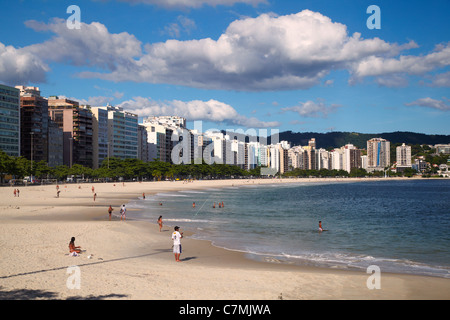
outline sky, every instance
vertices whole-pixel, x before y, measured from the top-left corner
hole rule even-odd
[[[147,116],[176,115],[187,118],[189,128],[229,130],[283,131],[324,133],[334,131],[373,133],[408,131],[430,134],[450,134],[450,0],[411,1],[357,0],[122,0],[30,0],[2,1],[2,14],[0,21],[0,83],[12,86],[23,85],[39,87],[43,96],[67,97],[94,106],[114,105],[139,115],[140,122]]]

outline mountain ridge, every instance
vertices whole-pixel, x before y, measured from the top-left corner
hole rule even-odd
[[[404,143],[408,145],[425,144],[429,145],[442,144],[450,144],[450,135],[427,134],[405,131],[400,131],[370,134],[372,133],[345,132],[340,131],[324,133],[310,132],[299,132],[285,131],[279,133],[279,141],[288,141],[293,146],[306,146],[311,138],[315,138],[316,142],[316,148],[322,148],[326,149],[333,148],[338,148],[350,143],[354,145],[358,148],[367,148],[367,141],[373,138],[382,138],[388,140],[392,144]]]

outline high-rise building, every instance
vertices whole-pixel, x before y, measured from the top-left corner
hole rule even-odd
[[[344,163],[343,170],[344,170],[350,173],[352,169],[356,168],[360,168],[362,167],[361,156],[361,150],[356,148],[353,144],[348,144],[343,147],[344,153]]]
[[[104,108],[95,107],[91,107],[91,111],[93,115],[92,127],[93,135],[92,141],[93,145],[93,168],[96,169],[102,166],[103,161],[108,158],[109,143],[108,136],[108,111]]]
[[[196,159],[196,161],[201,161],[202,154],[197,152],[193,143],[199,138],[191,134],[185,134],[186,118],[171,116],[166,117],[149,117],[143,120],[143,126],[145,126],[147,131],[149,161],[158,160],[166,162],[172,162],[172,151],[175,145],[176,145],[184,138],[193,140],[186,142],[191,148],[191,152],[195,153],[201,159]],[[193,159],[193,154],[189,155],[183,155],[183,159]]]
[[[21,120],[21,155],[32,161],[43,161],[48,162],[48,103],[47,99],[41,96],[38,87],[15,86],[20,90]]]
[[[48,132],[48,167],[54,167],[59,166],[64,164],[63,159],[63,150],[64,146],[63,141],[63,131],[56,123],[49,119]]]
[[[2,150],[8,155],[17,157],[20,156],[20,140],[21,136],[20,129],[20,91],[15,88],[0,84],[0,150]]]
[[[408,146],[403,143],[402,146],[398,146],[396,149],[396,153],[397,171],[401,171],[405,169],[406,168],[410,168],[412,167],[411,156],[411,146]]]
[[[78,101],[70,100],[65,98],[61,99],[56,96],[53,96],[48,98],[48,112],[51,119],[59,125],[57,126],[63,130],[63,144],[64,146],[63,159],[64,164],[70,167],[74,164],[79,164],[86,167],[93,168],[93,142],[92,113],[89,106],[80,107]]]
[[[148,136],[147,132],[146,127],[142,125],[138,125],[138,159],[147,162],[149,161],[148,154]]]
[[[374,138],[367,141],[368,170],[369,172],[374,171],[382,171],[386,167],[390,166],[390,142],[384,139],[380,138]]]
[[[125,111],[121,107],[107,106],[103,107],[96,107],[107,111],[108,117],[108,132],[109,154],[110,157],[115,157],[121,159],[138,159],[138,115]]]

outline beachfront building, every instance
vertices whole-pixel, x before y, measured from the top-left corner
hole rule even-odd
[[[108,151],[109,151],[108,128],[108,113],[107,109],[99,107],[91,107],[91,111],[93,116],[92,121],[92,130],[93,134],[92,138],[93,150],[93,169],[99,168],[105,160],[109,160],[109,156]]]
[[[402,172],[404,169],[413,167],[412,166],[411,155],[411,146],[407,146],[404,142],[402,145],[397,147],[396,150],[396,157],[397,167],[396,165],[397,172]]]
[[[59,166],[64,164],[63,159],[63,150],[64,146],[63,141],[63,130],[54,122],[49,119],[48,128],[48,167],[54,167]]]
[[[109,156],[121,159],[138,159],[138,115],[123,110],[123,108],[108,105],[104,107],[97,107],[107,111],[108,115],[108,142]]]
[[[330,167],[330,162],[331,160],[330,153],[326,150],[322,148],[318,149],[316,149],[316,158],[317,170],[326,169],[328,170]]]
[[[279,152],[279,173],[282,174],[290,170],[289,165],[289,154],[288,150],[290,149],[290,144],[286,141],[281,141],[281,142],[277,144]]]
[[[390,166],[390,142],[384,139],[380,138],[374,138],[367,141],[368,170],[367,168],[367,172],[378,171],[383,171],[386,167]]]
[[[138,159],[147,162],[149,161],[148,156],[148,138],[147,131],[145,126],[139,124],[138,127]]]
[[[20,156],[20,140],[21,136],[20,129],[20,89],[15,88],[0,84],[0,149],[10,156],[14,156],[16,157]]]
[[[20,134],[21,140],[20,154],[27,159],[33,161],[43,161],[48,162],[48,100],[40,95],[39,87],[15,86],[20,92],[20,124],[21,132]]]
[[[183,143],[187,144],[193,148],[192,142],[196,139],[194,138],[192,134],[187,133],[186,126],[186,119],[181,117],[171,116],[158,117],[152,116],[143,120],[143,125],[147,131],[148,153],[148,160],[151,161],[157,160],[172,163],[172,151],[175,145],[176,145],[184,139],[194,139]],[[183,159],[192,159],[193,155],[182,154],[182,158],[178,158],[179,154],[173,156],[178,160]]]
[[[93,124],[92,126],[93,116],[89,106],[80,106],[78,101],[71,100],[66,98],[60,98],[56,96],[52,96],[48,98],[48,113],[52,121],[54,121],[63,132],[63,159],[64,165],[71,167],[75,164],[79,164],[86,167],[93,168]]]
[[[361,168],[362,164],[361,159],[361,151],[352,144],[348,144],[343,147],[344,151],[344,166],[343,170],[347,171],[349,174],[353,168],[354,169]]]

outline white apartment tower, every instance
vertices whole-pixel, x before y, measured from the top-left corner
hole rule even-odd
[[[402,146],[398,146],[396,149],[396,154],[397,168],[400,167],[409,167],[409,169],[412,165],[411,158],[411,146],[408,146],[403,143]]]
[[[369,172],[374,171],[382,171],[386,167],[390,166],[390,142],[384,139],[380,138],[374,138],[367,141],[368,170]]]

